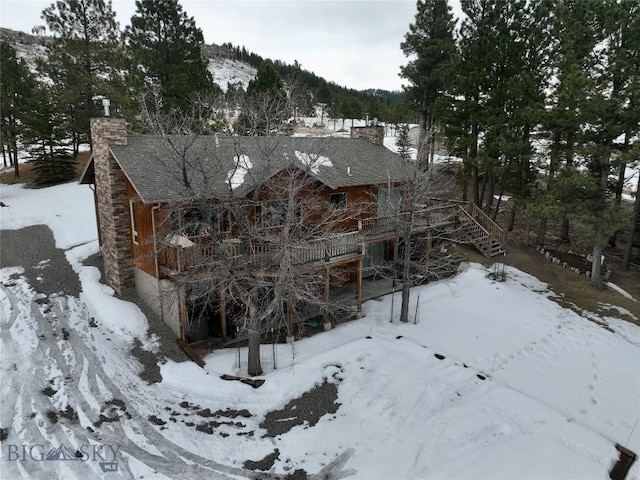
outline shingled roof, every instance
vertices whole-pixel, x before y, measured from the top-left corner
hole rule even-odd
[[[236,194],[244,194],[250,192],[263,181],[280,171],[293,165],[306,171],[318,181],[332,189],[353,186],[387,183],[399,156],[388,149],[361,138],[309,137],[236,137],[202,136],[198,137],[135,135],[127,137],[127,145],[110,145],[112,154],[144,202],[151,203],[183,199],[193,196],[193,191],[213,197],[220,197],[230,194],[230,184]],[[184,169],[193,190],[185,188],[183,178],[183,158]]]

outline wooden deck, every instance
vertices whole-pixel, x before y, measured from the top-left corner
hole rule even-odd
[[[358,260],[363,254],[366,245],[398,237],[399,226],[411,220],[414,234],[438,229],[443,230],[458,225],[460,240],[475,245],[485,256],[490,257],[503,252],[501,247],[505,240],[505,233],[481,210],[471,203],[433,199],[430,207],[414,212],[412,219],[405,213],[398,217],[378,217],[359,220],[355,231],[330,234],[324,237],[300,242],[283,249],[280,245],[265,241],[249,242],[240,238],[226,238],[216,242],[209,236],[198,236],[180,239],[177,246],[174,235],[172,242],[162,242],[158,257],[164,272],[170,276],[189,272],[194,267],[209,263],[214,269],[216,262],[224,261],[225,267],[230,264],[246,268],[267,268],[279,266],[283,255],[288,255],[290,264],[305,269],[313,269]]]

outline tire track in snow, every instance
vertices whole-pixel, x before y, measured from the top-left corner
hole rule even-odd
[[[2,319],[1,342],[3,358],[15,358],[18,371],[7,372],[8,385],[3,381],[3,396],[2,423],[12,429],[9,440],[26,444],[41,444],[53,447],[64,444],[72,448],[86,444],[119,445],[118,461],[119,473],[109,473],[109,478],[132,478],[134,474],[129,459],[133,458],[153,471],[171,478],[209,479],[216,478],[283,478],[287,476],[248,471],[204,458],[173,443],[143,416],[131,402],[127,402],[126,411],[132,418],[120,417],[118,421],[104,422],[94,433],[87,430],[87,419],[93,425],[100,420],[101,406],[113,399],[127,400],[135,390],[138,404],[141,400],[158,401],[148,397],[153,394],[136,385],[127,385],[127,391],[121,389],[116,383],[121,378],[111,378],[102,367],[103,359],[88,338],[94,334],[89,324],[90,316],[84,307],[78,307],[74,300],[63,296],[51,296],[47,303],[26,284],[26,289],[19,284],[16,293],[2,284],[2,292],[11,304],[11,316]],[[3,460],[3,477],[38,479],[67,478],[70,472],[78,478],[103,478],[96,462],[8,462]],[[353,453],[346,450],[316,474],[310,474],[308,478],[339,479],[351,473],[343,467]],[[7,325],[32,332],[38,340],[33,352],[23,352],[24,343],[14,339]],[[151,453],[139,444],[139,438],[128,438],[125,425],[157,450],[159,454]],[[67,404],[77,412],[78,418],[71,420],[58,416]],[[50,396],[45,395],[42,391],[47,385],[59,390]],[[52,412],[59,417],[54,424],[45,412]],[[137,372],[131,372],[131,376],[137,379]],[[66,330],[68,338],[61,338]],[[3,361],[3,369],[10,368]],[[70,320],[74,316],[73,326]]]

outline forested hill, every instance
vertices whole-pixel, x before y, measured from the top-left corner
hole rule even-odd
[[[403,102],[401,92],[395,92],[379,89],[371,89],[360,91],[330,82],[315,73],[302,68],[297,64],[291,65],[276,59],[271,59],[284,80],[295,79],[299,86],[313,95],[315,101],[327,105],[327,110],[335,117],[360,118],[366,113],[381,120],[390,122],[407,121],[415,121],[415,115]],[[257,69],[264,60],[262,56],[253,52],[247,51],[245,47],[225,43],[221,45],[211,44],[203,45],[201,51],[215,82],[226,92],[229,84],[239,84],[246,90],[249,81],[255,77]],[[52,37],[31,34],[0,27],[0,39],[7,41],[14,47],[19,58],[23,58],[31,70],[35,72],[36,58],[46,57],[48,53],[47,47]]]

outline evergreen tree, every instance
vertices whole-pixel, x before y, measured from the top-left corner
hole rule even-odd
[[[586,98],[585,111],[587,122],[584,127],[588,165],[598,184],[597,202],[594,211],[594,241],[591,283],[598,288],[603,288],[601,257],[602,247],[606,237],[615,227],[617,209],[612,207],[608,197],[610,192],[608,180],[611,170],[614,151],[628,148],[631,139],[636,138],[640,132],[640,115],[636,109],[637,96],[640,86],[640,6],[636,0],[619,1],[609,0],[593,7],[597,16],[602,21],[604,41],[594,49],[594,56],[598,59],[597,68],[592,73],[596,87]]]
[[[495,191],[503,192],[509,186],[524,195],[533,176],[531,161],[531,131],[539,123],[544,105],[544,78],[549,76],[544,67],[544,60],[547,54],[545,29],[550,13],[546,3],[539,1],[462,0],[461,5],[466,17],[460,29],[459,53],[455,62],[455,84],[451,90],[450,107],[444,116],[445,133],[450,150],[463,158],[464,163],[460,178],[463,184],[463,195],[466,200],[466,187],[470,176],[473,189],[472,200],[489,212],[493,207]]]
[[[401,67],[401,76],[409,81],[410,85],[407,90],[414,102],[419,105],[420,116],[419,162],[429,162],[432,158],[434,145],[433,140],[435,129],[435,104],[447,88],[447,79],[449,78],[451,61],[456,51],[456,47],[453,35],[454,22],[451,10],[446,0],[418,0],[417,5],[417,11],[414,23],[410,25],[409,30],[401,47],[405,55],[412,58],[406,66]]]
[[[43,185],[56,184],[73,179],[76,174],[76,162],[69,145],[68,131],[66,127],[67,123],[61,103],[62,98],[57,87],[41,81],[35,88],[32,98],[32,107],[29,114],[25,118],[25,143],[29,145],[28,150],[36,172],[36,183]]]
[[[284,84],[272,61],[267,59],[258,68],[255,79],[251,80],[248,85],[246,94],[243,99],[242,112],[237,123],[237,129],[241,134],[254,135],[265,135],[289,133],[289,128],[284,127],[287,119],[291,117],[293,112],[289,103],[287,94],[284,88]]]
[[[316,99],[316,103],[323,103],[327,105],[331,105],[333,103],[334,99],[333,93],[327,82],[321,84],[317,92]]]
[[[396,144],[398,153],[403,160],[407,161],[411,159],[410,151],[411,145],[409,134],[409,126],[406,124],[399,126],[397,131],[397,135]]]
[[[247,94],[251,95],[263,92],[270,92],[279,95],[284,95],[284,85],[279,73],[274,64],[271,60],[268,59],[263,61],[257,71],[255,78],[249,82],[247,89]]]
[[[9,156],[9,162],[14,168],[14,177],[20,177],[18,157],[19,142],[22,138],[23,129],[22,127],[24,115],[30,110],[30,98],[34,83],[33,77],[23,60],[17,58],[15,49],[5,41],[0,41],[0,129],[2,136],[3,156],[6,150]]]
[[[132,62],[131,71],[136,88],[144,90],[159,89],[163,108],[168,111],[173,108],[185,109],[194,93],[210,92],[214,88],[212,78],[202,57],[201,49],[204,42],[202,31],[197,27],[194,19],[186,14],[177,0],[136,0],[137,10],[125,32],[128,47]]]
[[[94,101],[96,96],[104,96],[118,104],[122,100],[123,90],[119,81],[122,64],[119,26],[110,0],[59,0],[42,11],[42,16],[53,35],[53,41],[46,62],[40,62],[40,68],[59,89],[59,94],[65,98],[61,105],[66,105],[69,135],[73,138],[73,154],[77,154],[79,144],[84,141],[90,141],[89,118],[99,113],[100,106]]]

